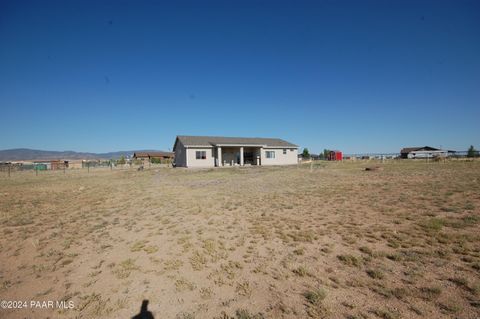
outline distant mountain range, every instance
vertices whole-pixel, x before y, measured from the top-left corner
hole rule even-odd
[[[0,150],[0,161],[43,160],[47,160],[64,159],[68,160],[83,159],[117,159],[123,156],[127,157],[132,155],[135,152],[159,152],[155,150],[145,150],[123,151],[104,153],[92,153],[69,151],[49,151],[20,148],[16,149]]]

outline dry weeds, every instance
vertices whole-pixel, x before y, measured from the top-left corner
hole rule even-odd
[[[74,310],[0,310],[0,317],[13,318],[127,318],[137,314],[143,298],[150,300],[149,308],[157,318],[445,318],[453,317],[474,318],[480,315],[480,162],[456,162],[426,163],[422,161],[398,161],[382,164],[383,170],[365,171],[365,163],[324,163],[312,167],[274,167],[195,170],[158,168],[141,171],[91,171],[43,172],[38,176],[25,172],[0,177],[0,300],[73,300]]]

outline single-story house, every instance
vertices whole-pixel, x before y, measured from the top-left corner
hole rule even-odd
[[[289,165],[298,163],[298,146],[289,142],[276,138],[255,138],[233,137],[190,136],[177,136],[174,145],[173,150],[175,154],[175,165],[179,167],[202,167],[260,165]]]
[[[409,147],[401,149],[400,153],[400,157],[405,159],[426,158],[441,157],[445,157],[449,155],[449,152],[446,150],[442,150],[437,148],[426,146],[422,147]]]
[[[139,160],[144,160],[142,161],[148,160],[149,162],[153,159],[160,160],[170,160],[174,158],[174,152],[136,152],[133,154],[133,158]]]
[[[52,160],[51,162],[50,160],[51,166],[51,170],[58,170],[65,169],[69,167],[69,161],[63,160]]]

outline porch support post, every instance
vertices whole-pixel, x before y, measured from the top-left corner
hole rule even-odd
[[[240,147],[240,165],[243,166],[244,166],[244,147]]]
[[[217,147],[217,156],[218,166],[223,166],[222,157],[222,152],[221,147]]]
[[[260,152],[259,156],[260,162],[258,165],[263,165],[263,148],[262,146],[259,150]]]

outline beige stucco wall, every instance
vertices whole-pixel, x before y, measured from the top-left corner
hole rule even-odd
[[[262,153],[262,161],[261,165],[266,165],[264,166],[273,165],[292,165],[298,163],[298,149],[294,148],[293,149],[287,148],[286,150],[286,154],[283,154],[283,148],[263,148]],[[266,158],[266,151],[275,151],[275,158]]]
[[[186,157],[187,162],[186,165],[188,167],[214,167],[215,165],[215,161],[212,152],[212,148],[187,148],[186,151],[187,156]],[[206,151],[206,159],[196,159],[196,151]]]
[[[175,157],[176,165],[180,167],[214,167],[217,154],[212,154],[212,148],[186,148],[178,141],[175,152]],[[286,154],[283,154],[283,148],[263,148],[261,156],[261,165],[292,165],[298,163],[298,149],[294,148],[287,148]],[[225,149],[222,160],[227,162],[226,165],[230,165],[230,161],[236,159],[233,157],[228,155],[229,150]],[[206,159],[202,160],[196,158],[196,151],[206,151]],[[275,151],[275,159],[270,159],[266,158],[266,151]],[[216,153],[216,149],[214,149]]]
[[[181,167],[185,167],[187,166],[186,161],[186,150],[183,144],[178,140],[175,149],[175,160],[176,166]]]

